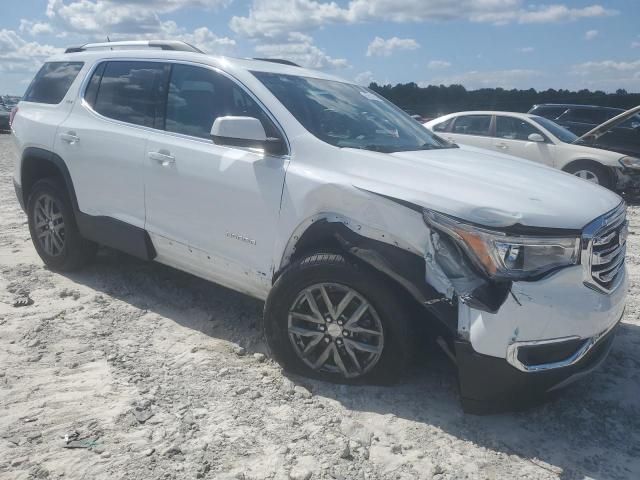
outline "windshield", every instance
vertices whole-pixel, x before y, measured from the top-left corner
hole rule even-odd
[[[541,126],[547,130],[561,141],[565,143],[573,143],[580,138],[570,131],[563,127],[557,124],[551,120],[541,117],[537,116],[531,116],[530,119]]]
[[[260,72],[252,72],[277,98],[306,129],[318,138],[336,147],[364,149],[388,153],[392,152],[441,148],[450,148],[455,146],[434,135],[413,119],[385,99],[366,88],[342,82],[288,75]]]

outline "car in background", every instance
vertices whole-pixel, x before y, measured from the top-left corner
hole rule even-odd
[[[553,167],[613,190],[621,190],[640,184],[640,159],[611,151],[591,147],[580,140],[578,136],[547,118],[535,115],[510,112],[482,111],[471,111],[450,114],[423,124],[430,130],[451,142],[483,148],[515,156]]]
[[[10,129],[10,109],[8,109],[2,105],[0,105],[0,132],[7,131],[11,130]]]
[[[532,107],[528,113],[536,115],[552,120],[577,135],[582,136],[602,124],[625,112],[625,110],[617,108],[588,105],[556,104],[539,104]],[[596,139],[589,142],[593,147],[611,150],[633,156],[640,157],[640,114],[636,114],[608,131]]]

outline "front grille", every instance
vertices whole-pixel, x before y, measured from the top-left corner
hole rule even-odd
[[[585,269],[585,284],[590,287],[603,292],[609,293],[616,289],[624,275],[624,266],[626,251],[626,241],[628,233],[628,223],[626,219],[626,205],[622,202],[617,208],[597,219],[586,227],[583,234],[582,262]]]

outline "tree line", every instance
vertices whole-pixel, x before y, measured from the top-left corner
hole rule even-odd
[[[413,82],[394,85],[379,85],[375,82],[370,84],[370,88],[410,113],[432,118],[452,112],[468,110],[488,110],[526,112],[535,104],[546,103],[560,103],[583,104],[616,107],[626,109],[640,105],[640,93],[629,93],[621,88],[612,94],[597,90],[593,91],[585,89],[577,91],[548,89],[543,91],[538,91],[533,88],[526,90],[495,88],[484,88],[476,90],[467,90],[463,85],[430,85],[422,88]]]

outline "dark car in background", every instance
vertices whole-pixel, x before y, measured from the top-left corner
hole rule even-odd
[[[7,131],[11,130],[10,129],[10,109],[8,109],[4,106],[0,104],[0,132]]]
[[[582,136],[607,121],[625,112],[625,110],[616,108],[587,105],[559,104],[539,104],[532,107],[528,113],[548,118],[571,131],[578,136]],[[593,140],[591,146],[611,150],[636,157],[640,156],[640,114],[636,114]]]

